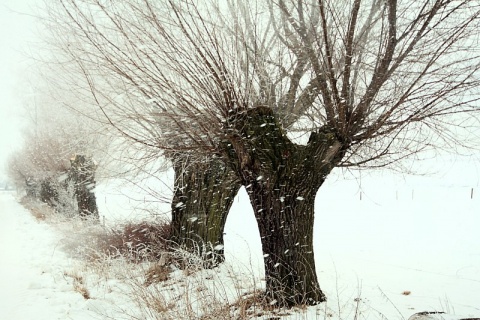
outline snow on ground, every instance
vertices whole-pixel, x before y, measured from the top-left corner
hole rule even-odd
[[[467,317],[480,317],[480,239],[477,234],[480,223],[480,189],[475,168],[459,165],[450,176],[420,177],[402,177],[381,172],[352,179],[339,173],[333,174],[319,192],[316,199],[315,246],[317,270],[321,287],[329,297],[327,304],[292,314],[284,319],[354,319],[356,311],[362,313],[357,319],[407,319],[415,313],[425,311],[442,311]],[[2,192],[0,199],[0,319],[107,319],[108,314],[117,319],[108,308],[132,309],[117,289],[123,285],[119,279],[109,279],[107,285],[101,283],[102,276],[81,273],[86,279],[92,298],[86,300],[74,288],[72,271],[79,267],[71,253],[65,251],[65,235],[50,225],[36,220],[17,203],[12,193]],[[225,240],[227,263],[226,269],[235,271],[247,289],[252,281],[261,287],[263,270],[260,240],[246,192],[242,189],[236,199],[227,221]],[[113,188],[108,184],[96,188],[101,215],[109,224],[131,217],[132,208],[144,213],[148,201],[132,195],[131,186],[118,186]],[[158,203],[148,208],[162,212],[168,209],[168,204]],[[226,283],[227,276],[219,275],[214,279]],[[456,319],[448,316],[435,315],[435,319]]]
[[[411,190],[397,190],[391,186],[385,185],[385,181],[377,180],[364,183],[382,183],[380,187],[373,188],[365,187],[362,201],[356,188],[348,181],[336,181],[320,190],[316,198],[315,242],[316,265],[321,287],[327,293],[329,313],[340,318],[351,319],[356,306],[353,300],[360,298],[359,308],[364,311],[367,319],[380,319],[382,314],[388,319],[405,319],[417,312],[438,310],[471,317],[480,317],[480,239],[477,234],[480,223],[480,195],[470,200],[471,188],[461,187],[435,188],[419,185],[414,189],[414,199],[411,198]],[[239,238],[245,240],[244,249],[234,251],[237,260],[242,250],[253,249],[256,262],[261,260],[260,245],[253,218],[245,219],[244,214],[253,215],[252,211],[236,203],[227,222],[226,253],[238,246]],[[246,199],[247,195],[243,192],[240,196]],[[235,232],[241,224],[245,227]],[[336,307],[339,301],[342,307]]]
[[[71,280],[64,273],[70,266],[70,259],[65,253],[58,249],[61,239],[52,227],[44,223],[37,222],[33,216],[18,203],[13,192],[0,191],[0,319],[25,320],[82,319],[94,319],[96,314],[88,309],[88,302],[78,293],[74,291]]]

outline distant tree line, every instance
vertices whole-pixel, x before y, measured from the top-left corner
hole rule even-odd
[[[95,148],[94,140],[91,136],[92,123],[69,110],[58,108],[61,102],[54,99],[48,94],[47,85],[40,85],[39,79],[36,85],[31,85],[29,91],[33,91],[33,94],[25,95],[23,100],[25,121],[26,127],[23,132],[24,143],[15,153],[11,154],[7,164],[9,178],[19,191],[24,191],[26,196],[44,202],[60,213],[70,216],[92,217],[98,219],[98,211],[94,191],[96,183],[95,174],[97,167],[92,155]]]

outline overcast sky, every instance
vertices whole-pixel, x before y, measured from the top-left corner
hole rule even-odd
[[[0,179],[5,167],[5,162],[8,156],[22,141],[20,136],[22,107],[19,96],[15,91],[22,85],[21,80],[22,73],[26,72],[27,67],[29,63],[24,52],[28,51],[28,44],[34,40],[34,19],[28,14],[36,4],[40,3],[42,0],[0,0]]]

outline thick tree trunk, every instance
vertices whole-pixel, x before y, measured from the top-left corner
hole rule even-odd
[[[224,146],[229,163],[245,185],[251,201],[260,231],[266,274],[266,295],[271,299],[271,303],[280,306],[291,306],[300,304],[315,305],[327,299],[320,288],[316,274],[313,246],[314,204],[316,192],[333,168],[343,157],[345,145],[340,142],[333,130],[325,127],[311,133],[309,141],[305,146],[292,143],[284,133],[270,108],[259,107],[251,109],[227,123],[227,128],[231,128],[227,134]]]
[[[208,159],[202,162],[194,162],[184,155],[177,155],[174,160],[175,178],[175,187],[172,207],[171,240],[181,248],[202,257],[204,267],[211,268],[224,261],[224,250],[223,233],[227,215],[240,186],[239,180],[231,170],[219,159]]]
[[[281,306],[289,306],[301,304],[312,305],[325,301],[325,296],[321,290],[318,283],[315,265],[313,245],[314,206],[315,194],[317,190],[316,186],[308,185],[310,179],[299,179],[293,175],[280,180],[275,184],[269,187],[267,182],[260,180],[252,184],[248,191],[259,227],[264,256],[267,296],[271,302]]]
[[[96,166],[93,160],[81,155],[77,155],[71,159],[71,167],[69,173],[69,179],[74,182],[74,189],[76,200],[77,200],[79,213],[82,218],[92,217],[98,219],[99,217],[95,195],[93,191],[95,187],[95,174]]]

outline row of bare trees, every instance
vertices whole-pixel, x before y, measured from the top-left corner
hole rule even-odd
[[[70,111],[59,107],[59,103],[48,94],[47,86],[38,81],[35,85],[24,79],[25,83],[18,93],[22,97],[23,111],[26,127],[23,132],[23,146],[10,156],[8,164],[8,173],[11,181],[15,183],[17,189],[25,191],[26,195],[46,203],[58,212],[67,216],[80,216],[84,218],[91,217],[98,219],[98,211],[94,194],[95,182],[95,174],[97,166],[91,155],[96,147],[91,138],[92,126],[84,119],[79,119]],[[30,74],[32,82],[35,76],[38,72]]]
[[[96,184],[95,179],[96,164],[92,157],[78,154],[74,154],[69,162],[65,152],[65,145],[61,144],[65,137],[43,137],[43,139],[26,140],[24,147],[11,155],[9,159],[8,170],[10,178],[15,184],[17,188],[26,192],[26,196],[39,200],[47,204],[58,212],[67,216],[79,216],[83,218],[99,218],[94,189]]]
[[[108,123],[124,137],[142,146],[144,155],[170,158],[176,175],[172,209],[173,240],[184,247],[201,249],[199,253],[210,261],[215,252],[220,253],[213,265],[221,261],[223,227],[234,196],[241,185],[247,189],[260,232],[266,273],[266,294],[274,305],[316,304],[326,300],[317,280],[313,242],[314,198],[334,167],[375,167],[391,165],[422,151],[443,148],[455,151],[474,144],[472,133],[477,127],[479,53],[478,40],[480,2],[468,0],[335,0],[222,0],[161,0],[61,0],[47,2],[44,21],[51,34],[49,42],[53,64],[68,71],[60,80],[72,91],[102,114]]]

